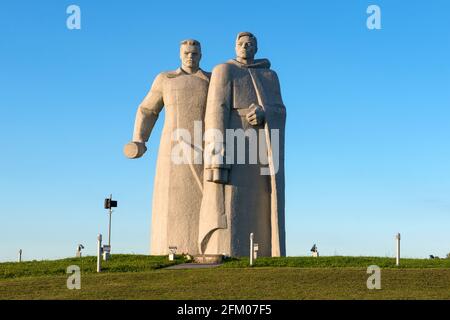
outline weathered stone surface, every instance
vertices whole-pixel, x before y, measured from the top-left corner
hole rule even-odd
[[[255,242],[259,242],[259,256],[285,256],[284,196],[284,135],[286,110],[281,98],[280,87],[277,75],[270,67],[270,63],[267,59],[258,60],[254,59],[257,48],[256,38],[250,33],[239,33],[236,42],[236,52],[237,58],[215,67],[211,77],[205,119],[205,132],[215,128],[225,135],[226,129],[241,130],[245,131],[254,129],[258,131],[257,142],[260,154],[265,154],[269,162],[271,175],[261,175],[262,169],[268,165],[260,158],[257,163],[251,164],[247,159],[244,164],[238,164],[235,158],[233,164],[227,164],[226,157],[230,141],[222,142],[213,137],[205,137],[205,174],[203,198],[200,216],[199,244],[201,253],[214,254],[222,253],[232,256],[249,256],[249,235],[254,232]],[[219,151],[215,150],[214,154],[207,154],[207,144],[222,145]],[[273,141],[272,130],[278,130],[279,137],[278,141]],[[245,153],[248,160],[249,148],[245,147]],[[233,145],[235,156],[240,151]],[[278,153],[273,153],[275,145]]]
[[[125,146],[124,151],[125,155],[130,158],[137,158],[143,155],[146,150],[145,144],[148,140],[154,125],[161,111],[165,108],[165,120],[159,148],[153,194],[151,240],[151,254],[158,255],[168,254],[169,246],[177,246],[177,253],[198,254],[198,236],[199,212],[202,196],[203,165],[194,163],[193,158],[190,164],[186,163],[177,164],[172,161],[172,152],[173,148],[183,142],[175,138],[174,133],[178,129],[187,130],[193,137],[195,122],[203,123],[210,74],[200,69],[199,64],[201,57],[200,44],[194,40],[188,40],[183,42],[180,49],[181,67],[174,71],[160,73],[154,81],[151,89],[139,107],[137,112],[133,137],[133,141]],[[187,148],[193,148],[189,143]]]
[[[136,117],[133,140],[124,147],[125,156],[133,159],[141,157],[147,150],[146,143],[162,109],[165,108],[165,121],[159,149],[153,195],[151,245],[151,254],[160,255],[168,254],[169,246],[177,247],[177,253],[188,253],[196,256],[196,262],[215,261],[223,256],[249,256],[249,234],[254,233],[254,241],[259,244],[258,256],[285,256],[284,175],[284,143],[286,112],[282,99],[278,77],[267,59],[254,60],[257,49],[257,39],[250,33],[240,33],[236,40],[236,58],[215,66],[212,75],[198,68],[201,56],[200,45],[195,39],[183,42],[180,51],[182,65],[178,70],[160,73],[154,81],[151,89],[139,107]],[[205,131],[204,144],[188,141],[176,131],[182,129],[191,137],[195,137],[199,127]],[[173,154],[182,145],[189,150],[188,163],[175,163]],[[245,133],[241,145],[228,137],[229,130],[235,133],[239,131]],[[250,160],[255,150],[251,145],[256,145],[258,157],[254,162]],[[200,153],[204,152],[204,163],[195,161]],[[219,138],[215,135],[207,135],[212,132],[220,133]],[[242,155],[245,161],[240,163]]]

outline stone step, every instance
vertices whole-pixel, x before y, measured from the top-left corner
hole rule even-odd
[[[171,270],[190,269],[197,269],[212,268],[217,267],[221,265],[220,263],[216,264],[210,263],[206,264],[196,263],[186,263],[184,264],[173,265],[164,269]]]
[[[203,264],[221,264],[223,261],[223,255],[215,254],[205,254],[203,255],[195,255],[194,258],[194,263]]]

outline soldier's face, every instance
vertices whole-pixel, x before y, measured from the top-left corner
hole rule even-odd
[[[256,49],[255,42],[248,36],[243,36],[238,39],[236,43],[236,47],[235,48],[237,57],[245,59],[253,59],[256,53]]]
[[[199,48],[196,46],[187,45],[183,45],[180,49],[180,56],[182,63],[183,66],[190,68],[198,68],[200,63],[201,55]]]

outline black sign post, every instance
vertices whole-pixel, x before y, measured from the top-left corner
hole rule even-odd
[[[117,208],[117,201],[113,200],[112,199],[112,195],[111,193],[110,198],[106,198],[104,201],[104,208],[109,210],[109,217],[108,236],[108,246],[110,249],[111,243],[111,226],[112,208]]]

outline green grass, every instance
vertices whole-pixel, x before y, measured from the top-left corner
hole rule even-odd
[[[70,258],[58,260],[53,260],[33,261],[17,263],[0,263],[0,279],[36,276],[62,275],[66,275],[67,266],[74,265],[79,266],[83,274],[96,273],[96,257],[90,256],[81,258]],[[154,270],[170,266],[176,264],[186,261],[181,257],[177,257],[175,261],[168,261],[167,256],[126,255],[122,254],[116,254],[108,261],[102,261],[102,272],[142,272]]]
[[[315,257],[291,257],[269,258],[259,258],[255,260],[254,267],[287,267],[310,268],[366,268],[371,265],[376,265],[382,268],[393,268],[397,269],[412,268],[450,268],[450,259],[401,259],[401,264],[397,268],[395,258],[375,257],[359,257],[337,256]],[[235,259],[237,258],[231,258],[225,262],[224,267],[242,268],[249,265],[249,259],[247,258]]]
[[[95,257],[84,257],[81,281],[81,290],[68,290],[66,286],[67,277],[66,268],[73,264],[81,266],[80,259],[67,259],[51,261],[38,261],[18,263],[0,263],[0,299],[257,299],[425,299],[450,299],[450,266],[449,259],[434,260],[416,259],[403,259],[401,268],[395,267],[395,259],[374,257],[319,257],[257,258],[254,268],[248,267],[248,259],[227,259],[222,267],[210,269],[168,270],[161,268],[185,261],[180,257],[174,262],[169,262],[166,256],[113,255],[111,260],[103,264],[103,273],[95,273]],[[382,269],[381,279],[382,290],[367,290],[366,283],[369,276],[366,272],[368,265],[379,265]]]

